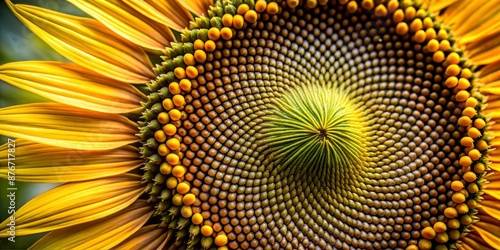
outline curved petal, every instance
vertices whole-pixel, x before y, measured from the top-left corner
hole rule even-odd
[[[84,150],[104,150],[116,148],[138,141],[138,137],[134,136],[138,132],[137,125],[120,115],[102,113],[80,109],[56,103],[38,103],[36,104],[30,104],[14,106],[0,109],[0,134],[21,139],[27,139],[38,143],[60,147]]]
[[[136,148],[128,146],[110,150],[90,151],[76,150],[44,145],[29,141],[18,139],[15,143],[15,147],[16,151],[15,156],[15,173],[17,181],[32,182],[46,182],[50,183],[82,181],[118,175],[125,173],[140,166],[144,162],[140,158],[140,154]],[[0,160],[0,178],[8,179],[8,159],[2,157]],[[6,156],[8,153],[8,145],[5,144],[0,147],[0,156]]]
[[[145,0],[141,1],[129,0],[124,0],[124,2],[138,11],[144,14],[153,20],[157,22],[165,25],[179,32],[183,30],[184,28],[189,27],[189,22],[194,20],[191,14],[183,7],[176,1],[165,1]]]
[[[213,5],[213,0],[174,0],[185,8],[197,15],[200,16],[207,16],[208,18],[208,13],[209,7]]]
[[[160,225],[149,225],[142,228],[129,237],[118,245],[113,248],[116,249],[130,250],[153,249],[159,249],[162,244],[173,236],[173,233],[166,228],[162,228],[158,227]]]
[[[454,4],[448,7],[442,15],[442,19],[444,23],[452,26],[455,35],[460,38],[459,41],[460,44],[467,44],[500,31],[500,23],[499,21],[500,17],[498,14],[500,10],[500,6],[497,1],[481,0],[477,0],[473,1],[458,1]]]
[[[443,9],[457,1],[459,0],[424,0],[423,2],[425,6],[430,12],[434,13],[438,12]]]
[[[97,220],[71,227],[50,232],[34,244],[30,249],[61,249],[62,246],[66,249],[109,249],[120,243],[141,228],[149,219],[153,212],[153,207],[144,200],[136,200],[133,204],[122,210],[103,219]]]
[[[5,64],[0,66],[0,79],[12,85],[47,98],[53,101],[63,103],[68,105],[101,112],[110,113],[126,113],[135,111],[141,108],[140,102],[147,98],[132,85],[114,80],[103,76],[78,65],[70,63],[54,62],[28,61],[25,62],[17,62]]]
[[[494,63],[500,60],[500,37],[498,33],[497,34],[493,34],[482,38],[476,42],[468,44],[466,48],[466,53],[472,62],[478,64],[489,64]],[[500,23],[500,20],[497,21]]]
[[[28,202],[16,211],[16,235],[20,236],[49,231],[72,226],[96,220],[113,214],[125,208],[135,201],[143,193],[144,187],[141,183],[141,177],[137,175],[127,174],[110,177],[89,181],[70,183],[59,186],[41,194]],[[8,218],[0,224],[1,231],[0,236],[4,237],[8,235],[7,230],[10,219]]]
[[[478,221],[472,225],[472,227],[482,239],[485,242],[494,249],[500,249],[500,226],[497,225],[499,224],[494,224],[481,221]]]
[[[37,7],[15,4],[7,0],[7,4],[13,12],[27,27],[59,53],[72,61],[101,74],[115,79],[120,81],[132,83],[143,83],[155,77],[155,75],[152,69],[152,65],[144,51],[138,46],[125,40],[118,36],[98,21],[92,19],[73,16]]]
[[[462,240],[464,244],[464,249],[469,250],[469,249],[478,250],[493,250],[495,249],[487,245],[487,243],[483,241],[481,237],[474,231],[474,232],[467,234],[464,238],[463,236]]]
[[[500,81],[500,60],[496,62],[491,64],[486,65],[479,70],[480,78],[479,78],[481,82],[486,83],[494,82],[496,81]]]
[[[68,0],[73,4],[91,16],[122,37],[142,47],[153,50],[162,50],[169,45],[171,41],[174,41],[174,36],[168,27],[154,21],[143,15],[121,1],[115,1],[77,0]],[[145,20],[151,20],[148,22]]]

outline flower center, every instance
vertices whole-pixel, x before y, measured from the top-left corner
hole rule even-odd
[[[356,168],[363,164],[364,160],[365,146],[364,125],[361,106],[350,102],[347,94],[330,85],[322,84],[309,85],[292,87],[278,98],[272,100],[273,106],[270,110],[270,114],[264,117],[263,141],[269,148],[263,152],[274,159],[275,164],[285,167],[298,167],[323,172],[325,168],[331,169],[333,174],[346,171],[350,168]]]
[[[216,2],[208,17],[198,18],[182,35],[182,42],[166,50],[165,60],[157,68],[158,78],[149,85],[151,91],[141,130],[144,146],[141,150],[146,161],[144,177],[151,202],[155,202],[163,226],[176,232],[176,245],[188,245],[194,249],[216,246],[234,249],[326,248],[409,249],[454,248],[474,221],[488,155],[488,144],[484,132],[487,119],[480,114],[482,97],[474,93],[471,68],[461,57],[446,29],[439,26],[416,1],[392,1],[350,0],[306,2],[290,0],[277,2],[228,0]]]

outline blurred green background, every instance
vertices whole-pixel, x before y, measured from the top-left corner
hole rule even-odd
[[[45,60],[66,61],[66,59],[59,55],[28,29],[11,13],[4,0],[0,0],[0,64],[16,61],[35,60]],[[43,102],[47,100],[24,91],[0,81],[0,108],[20,104],[36,102]],[[16,208],[18,209],[29,200],[39,194],[57,185],[58,184],[40,184],[16,182]],[[14,0],[13,2],[17,4],[28,4],[47,8],[53,10],[71,14],[83,16],[84,14],[66,1],[46,0],[28,0],[20,1]],[[5,238],[0,238],[0,249],[26,249],[44,234],[27,236],[17,236],[14,244]],[[7,181],[0,178],[0,220],[2,221],[8,218],[8,212]],[[6,137],[0,136],[1,145],[7,141]],[[0,158],[5,158],[7,155],[0,155]],[[5,168],[8,166],[0,166],[0,168]]]

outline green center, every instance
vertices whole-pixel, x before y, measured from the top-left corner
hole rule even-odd
[[[268,154],[277,161],[273,161],[283,167],[292,166],[306,168],[333,168],[334,172],[347,168],[358,167],[363,162],[365,142],[363,119],[357,105],[350,100],[344,92],[330,85],[318,84],[290,88],[286,93],[273,101],[273,107],[270,114],[264,118],[265,125],[262,131],[265,135],[265,140],[269,149]]]

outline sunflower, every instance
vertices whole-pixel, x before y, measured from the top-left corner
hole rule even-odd
[[[7,2],[8,7],[27,27],[72,63],[47,61],[12,62],[0,66],[0,80],[53,101],[0,108],[0,134],[17,139],[15,143],[15,170],[8,169],[9,143],[0,147],[0,176],[6,179],[13,170],[17,181],[63,183],[28,202],[15,212],[15,236],[49,232],[33,245],[33,249],[371,249],[500,249],[500,173],[500,154],[493,150],[499,144],[498,135],[500,63],[500,6],[497,1],[417,0],[249,0],[97,1],[69,0],[92,18],[73,16],[42,8]],[[9,237],[10,217],[0,224],[0,237]]]

